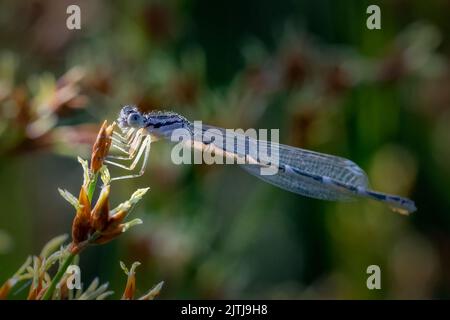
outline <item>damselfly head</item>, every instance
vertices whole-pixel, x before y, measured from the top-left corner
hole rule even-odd
[[[158,136],[169,138],[173,130],[189,126],[189,121],[179,114],[169,111],[154,111],[144,114],[140,112],[136,106],[130,105],[126,105],[122,109],[118,118],[117,122],[123,133],[132,132],[136,129],[145,128],[148,133]]]
[[[127,105],[122,108],[117,121],[119,125],[122,129],[129,128],[138,128],[143,127],[145,122],[145,118],[139,111],[136,106],[128,105]]]

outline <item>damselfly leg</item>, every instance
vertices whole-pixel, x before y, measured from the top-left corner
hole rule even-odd
[[[127,130],[123,135],[115,131],[113,132],[112,137],[112,143],[113,141],[112,147],[124,153],[129,156],[130,154],[130,149],[134,140],[139,137],[142,132],[141,130],[136,130],[132,128],[132,129]],[[125,159],[127,158],[126,156]]]
[[[145,170],[148,160],[152,140],[150,135],[146,134],[143,130],[135,130],[130,134],[128,131],[124,136],[118,133],[115,134],[115,139],[113,139],[112,146],[128,155],[126,156],[113,156],[115,155],[108,156],[108,159],[127,160],[133,160],[131,164],[129,165],[109,160],[105,160],[105,162],[114,166],[130,171],[134,170],[140,159],[144,156],[143,162],[141,168],[138,173],[134,174],[116,177],[111,179],[111,181],[142,176]],[[123,139],[127,139],[128,143],[123,142]]]
[[[113,159],[124,160],[130,160],[134,158],[142,143],[142,139],[146,136],[143,130],[138,130],[133,138],[133,136],[132,136],[127,143],[122,142],[118,141],[113,138],[113,146],[117,149],[125,153],[128,156],[120,156],[112,155],[107,158]]]

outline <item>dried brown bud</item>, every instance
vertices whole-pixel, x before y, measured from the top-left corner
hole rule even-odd
[[[80,191],[79,200],[79,204],[76,215],[73,222],[72,227],[72,240],[75,245],[83,241],[87,240],[91,227],[90,223],[91,211],[90,203],[85,189],[83,186]]]
[[[109,228],[103,232],[102,233],[100,237],[93,242],[93,243],[98,244],[104,244],[109,242],[113,240],[119,236],[123,231],[123,227],[124,226],[120,225],[114,228]]]
[[[91,216],[92,225],[95,231],[103,231],[107,227],[109,216],[109,201],[110,185],[103,186],[103,188],[97,201],[95,206],[92,211]]]
[[[125,223],[118,224],[114,223],[108,224],[107,228],[103,231],[101,232],[101,236],[94,241],[93,242],[93,243],[98,244],[103,244],[108,242],[114,239],[127,230],[132,227],[139,224],[143,224],[141,219],[134,219],[130,221]]]
[[[114,121],[111,125],[107,126],[107,121],[105,120],[102,125],[95,142],[93,146],[91,160],[90,168],[92,173],[94,174],[98,172],[102,166],[103,162],[107,155],[109,151],[111,144],[112,140],[111,136],[115,125]]]
[[[10,279],[8,279],[0,288],[0,300],[5,300],[7,297],[11,289],[15,284],[17,282],[16,279],[12,278]]]
[[[121,267],[127,275],[128,276],[126,286],[124,290],[124,292],[121,299],[124,300],[132,300],[134,297],[136,286],[136,280],[135,269],[142,263],[138,262],[134,262],[132,265],[130,270],[128,270],[123,262],[120,263]]]

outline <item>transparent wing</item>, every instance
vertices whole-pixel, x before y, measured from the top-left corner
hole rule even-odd
[[[266,182],[288,191],[305,196],[318,199],[334,201],[349,201],[354,200],[354,196],[347,192],[343,192],[329,185],[326,185],[313,179],[308,177],[304,177],[292,174],[293,173],[280,172],[275,175],[260,175],[260,166],[251,164],[246,165],[240,165],[244,170]]]
[[[252,154],[252,150],[257,150],[254,148],[264,148],[272,151],[271,157],[278,157],[280,168],[294,168],[297,173],[290,170],[280,170],[276,175],[260,175],[260,168],[266,164],[255,156],[254,159],[255,164],[241,164],[241,167],[251,174],[267,182],[286,190],[306,196],[320,199],[345,201],[352,200],[355,195],[347,189],[338,188],[334,185],[326,184],[320,179],[315,179],[315,177],[328,177],[340,183],[357,188],[368,188],[368,180],[364,171],[353,162],[343,158],[302,149],[281,144],[278,144],[267,141],[257,140],[251,137],[228,131],[224,129],[210,126],[203,126],[203,142],[209,142],[217,148],[225,150],[230,154],[241,156]],[[228,144],[224,141],[219,141],[211,139],[213,136],[210,129],[219,130],[226,138],[234,140],[233,144]],[[199,141],[201,138],[199,135],[194,138]]]
[[[353,186],[368,187],[368,178],[363,170],[353,162],[347,159],[335,156],[306,150],[281,144],[278,145],[274,150],[278,150],[278,155],[281,163],[297,168],[302,171],[312,175],[325,176],[329,177],[339,182]],[[270,142],[260,142],[268,145],[269,149]]]

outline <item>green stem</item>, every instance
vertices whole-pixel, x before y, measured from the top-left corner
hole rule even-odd
[[[69,256],[66,259],[62,265],[53,279],[50,285],[42,298],[42,300],[50,300],[53,296],[53,294],[57,284],[58,284],[65,273],[70,264],[72,263],[76,255],[76,253],[70,252]]]
[[[90,204],[92,201],[92,200],[96,187],[98,177],[98,173],[95,173],[90,182],[88,186],[88,197]]]
[[[67,269],[73,261],[77,254],[81,252],[84,248],[91,244],[101,236],[101,232],[96,232],[90,236],[88,240],[78,244],[78,248],[75,252],[71,250],[69,255],[63,263],[55,276],[52,281],[49,287],[42,298],[42,300],[49,300],[52,298],[54,290],[55,290],[56,286],[60,281]]]

